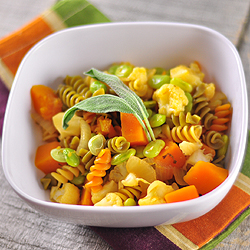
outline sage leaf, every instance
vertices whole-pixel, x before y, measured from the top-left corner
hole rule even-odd
[[[145,122],[147,129],[147,131],[152,139],[155,140],[155,137],[152,129],[149,123],[148,119],[149,115],[143,102],[139,96],[134,92],[117,77],[117,76],[105,73],[96,69],[93,68],[87,72],[85,72],[85,74],[97,80],[104,82],[115,91],[115,93],[123,99],[136,111],[137,115],[138,116]]]
[[[130,113],[134,114],[137,112],[136,111],[132,109],[130,105],[128,105],[126,101],[119,97],[114,95],[106,94],[105,95],[101,95],[88,98],[78,103],[66,111],[63,118],[63,128],[67,128],[68,127],[68,123],[73,116],[77,110],[82,110],[90,112],[97,113],[119,112]]]

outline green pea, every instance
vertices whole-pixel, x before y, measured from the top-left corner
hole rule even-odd
[[[223,147],[218,150],[217,153],[217,157],[223,156],[224,154],[225,156],[228,148],[229,142],[229,137],[226,135],[222,135],[221,139],[222,139],[224,143]]]
[[[155,75],[153,76],[149,79],[148,84],[151,88],[155,89],[159,89],[163,84],[167,84],[170,83],[170,76],[168,75]]]
[[[74,177],[70,182],[76,185],[80,185],[84,183],[85,179],[86,176],[84,175],[79,175],[78,177],[74,176]]]
[[[65,156],[63,152],[63,148],[54,148],[56,149],[52,149],[50,153],[53,159],[59,162],[66,162]]]
[[[185,110],[186,114],[187,112],[191,112],[192,111],[193,103],[193,98],[191,94],[187,92],[185,92],[185,94],[188,100],[188,104],[185,106]]]
[[[80,159],[79,155],[77,155],[76,151],[70,148],[64,148],[63,151],[63,153],[65,157],[67,164],[73,167],[77,167],[80,163]]]
[[[157,103],[156,101],[152,100],[150,101],[145,101],[143,102],[145,106],[147,109],[151,109],[155,107]]]
[[[104,89],[105,93],[107,93],[107,89],[108,90],[106,85],[103,83],[99,81],[95,81],[91,83],[90,88],[91,93],[93,93],[102,88]]]
[[[149,121],[152,128],[158,127],[162,125],[166,122],[166,115],[157,113],[155,114],[149,118]]]
[[[109,73],[114,75],[116,70],[117,69],[119,65],[112,65],[108,70]]]
[[[179,87],[186,92],[187,92],[191,93],[193,89],[192,85],[186,82],[179,78],[172,78],[170,82],[170,84],[172,84]]]
[[[136,150],[133,148],[130,149],[125,152],[114,155],[111,160],[111,165],[117,165],[129,159],[131,157],[129,156],[134,156],[136,154]]]
[[[134,199],[132,198],[128,198],[126,201],[125,199],[124,206],[136,206],[136,203]]]
[[[88,143],[88,147],[90,151],[92,154],[97,156],[99,153],[105,146],[106,141],[105,137],[101,134],[98,134],[92,137],[91,138]]]
[[[165,146],[165,142],[164,141],[160,139],[156,139],[155,141],[152,141],[148,144],[146,146],[143,151],[144,156],[148,158],[153,158],[157,156],[161,151],[164,147]]]
[[[125,64],[123,65],[118,66],[116,70],[115,71],[115,75],[119,77],[128,77],[132,71],[132,67],[128,65]]]

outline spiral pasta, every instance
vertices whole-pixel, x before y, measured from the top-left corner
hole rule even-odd
[[[65,105],[69,108],[73,106],[81,101],[85,99],[85,98],[76,92],[71,86],[65,85],[59,85],[58,90],[58,94],[60,98],[64,104]]]
[[[224,131],[228,129],[228,126],[226,125],[230,120],[229,116],[230,116],[232,112],[231,111],[230,109],[231,107],[230,103],[226,103],[228,104],[221,105],[215,108],[215,113],[216,119],[214,119],[210,128],[210,129],[215,131],[220,132]]]
[[[202,139],[204,143],[213,149],[216,150],[220,149],[224,145],[224,141],[222,140],[222,136],[219,132],[213,131],[208,131],[207,133],[202,135]]]
[[[202,123],[207,131],[208,130],[209,130],[212,124],[212,121],[217,118],[211,111],[211,109],[209,106],[209,101],[205,94],[206,89],[206,85],[203,83],[196,87],[195,93],[193,95],[194,100],[193,103],[193,109],[192,113],[200,116]]]
[[[164,124],[162,127],[162,134],[166,136],[169,140],[172,140],[178,143],[180,143],[183,141],[194,142],[198,142],[200,141],[200,137],[202,133],[202,126],[200,125],[189,125],[174,127],[173,126],[172,130],[168,124]]]
[[[201,118],[197,115],[196,114],[192,115],[191,114],[190,112],[185,113],[183,110],[182,112],[180,112],[178,116],[174,116],[173,113],[171,116],[173,124],[177,127],[180,126],[182,127],[186,125],[197,124],[198,124]]]
[[[119,191],[114,193],[119,196],[122,200],[124,202],[129,198],[136,199],[134,200],[139,200],[140,196],[141,196],[142,188],[139,186],[131,187],[125,186],[127,187],[124,187],[118,190]]]
[[[107,140],[107,146],[113,154],[114,153],[122,153],[128,150],[130,146],[130,144],[124,137],[120,136],[116,137],[114,137],[110,139]]]
[[[72,167],[68,165],[65,165],[60,168],[57,169],[56,172],[52,172],[51,175],[53,177],[60,183],[67,183],[68,181],[72,181],[74,177],[78,177],[80,174],[84,174],[85,172],[84,166],[80,165],[76,167]]]
[[[93,80],[95,80],[89,77],[86,77],[85,79],[78,75],[74,76],[69,76],[68,74],[64,80],[65,84],[71,86],[76,92],[77,93],[81,95],[85,98],[91,97],[92,95],[91,90],[90,92],[90,87],[91,79]]]
[[[97,192],[101,190],[102,188],[103,179],[101,178],[104,177],[106,174],[106,170],[108,170],[111,166],[111,153],[109,149],[107,147],[106,149],[102,149],[96,158],[93,165],[90,167],[90,171],[87,175],[86,177],[88,181],[85,185],[86,188],[91,188],[92,193],[93,192]]]

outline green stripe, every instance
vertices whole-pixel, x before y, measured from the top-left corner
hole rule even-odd
[[[248,145],[247,147],[245,159],[241,172],[242,173],[248,177],[250,178],[250,166],[249,168],[250,164],[250,132],[249,134],[248,141]]]
[[[110,22],[110,20],[95,7],[88,2],[84,0],[63,0],[58,2],[50,9],[58,14],[62,19],[64,23],[67,27],[72,27],[74,26],[90,24],[106,22]]]
[[[217,245],[224,239],[232,233],[240,224],[250,213],[250,208],[249,208],[246,210],[234,221],[219,235],[213,239],[205,245],[199,249],[203,250],[210,250],[214,248]]]

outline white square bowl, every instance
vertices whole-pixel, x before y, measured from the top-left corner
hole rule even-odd
[[[56,33],[46,38],[33,47],[25,57],[20,65],[14,81],[8,102],[4,123],[2,155],[4,172],[7,179],[17,194],[36,210],[46,215],[66,222],[105,227],[140,227],[181,222],[196,218],[210,211],[222,200],[231,188],[235,181],[243,163],[247,136],[248,108],[246,86],[242,64],[237,51],[231,42],[218,32],[202,26],[178,23],[150,22],[141,22],[137,23],[113,23],[92,25],[66,29]],[[206,76],[206,82],[214,82],[227,96],[233,108],[233,112],[230,133],[230,144],[226,160],[226,167],[229,171],[229,176],[219,187],[204,196],[191,200],[177,203],[136,207],[99,207],[61,204],[49,202],[49,192],[45,192],[40,184],[40,179],[43,175],[34,165],[36,147],[42,143],[40,132],[34,124],[30,116],[31,105],[30,90],[33,85],[42,84],[54,87],[59,82],[67,75],[81,74],[93,67],[102,70],[106,69],[111,63],[128,61],[137,66],[170,68],[182,64],[188,65],[194,61],[199,61]]]

